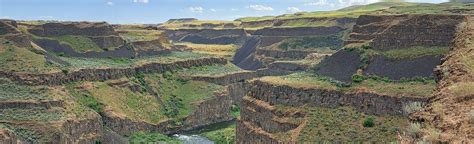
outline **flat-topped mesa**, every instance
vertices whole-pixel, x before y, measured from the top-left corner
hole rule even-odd
[[[60,23],[48,23],[41,25],[35,25],[31,30],[30,28],[29,32],[39,36],[51,36],[72,35],[76,35],[97,36],[109,36],[114,35],[118,36],[118,33],[114,30],[112,26],[105,22],[62,22]]]
[[[449,46],[454,37],[457,25],[467,19],[462,15],[441,15],[427,14],[425,15],[363,15],[359,17],[348,40],[344,43],[347,45],[360,43],[361,44],[367,44],[372,47],[379,50],[387,50],[399,48],[403,48],[417,46],[432,47],[436,46],[440,47],[445,46]]]
[[[321,17],[319,18],[303,18],[283,19],[271,19],[267,20],[251,21],[243,21],[241,22],[241,26],[245,28],[258,27],[265,27],[272,26],[277,27],[281,26],[282,27],[286,26],[290,26],[294,24],[302,24],[306,26],[323,25],[340,25],[345,27],[349,27],[355,23],[356,18],[345,17],[339,18]],[[236,20],[239,21],[241,20]]]
[[[90,39],[98,46],[104,49],[106,48],[122,46],[125,42],[114,29],[113,26],[105,22],[63,22],[61,23],[48,23],[40,25],[33,25],[29,27],[31,27],[28,31],[33,34],[38,36],[45,37],[54,37],[71,35],[76,36],[85,36]]]

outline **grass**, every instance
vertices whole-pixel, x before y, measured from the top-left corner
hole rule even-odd
[[[448,87],[448,92],[456,96],[461,97],[468,96],[474,94],[474,88],[473,90],[474,84],[474,82],[457,82]]]
[[[154,88],[156,92],[158,92],[165,104],[168,111],[175,111],[173,116],[171,117],[176,118],[181,118],[185,117],[194,112],[195,108],[195,103],[210,98],[214,96],[213,92],[224,89],[224,87],[219,85],[214,84],[201,81],[190,81],[181,79],[175,74],[168,72],[164,74],[149,74],[145,75],[145,79],[150,86]]]
[[[307,117],[308,121],[306,125],[302,130],[299,136],[299,141],[307,143],[318,142],[333,142],[337,141],[356,142],[382,142],[386,143],[396,141],[397,139],[397,133],[401,131],[410,122],[406,118],[394,116],[374,116],[355,111],[355,110],[349,107],[332,108],[314,107],[306,107],[305,109],[308,113]]]
[[[225,65],[219,65],[219,64],[203,66],[187,68],[182,70],[178,71],[179,75],[184,76],[220,76],[237,72],[240,72],[245,71],[235,65],[231,63],[229,63]]]
[[[199,135],[201,135],[207,138],[217,144],[233,144],[235,141],[236,125],[235,123],[230,125],[229,125],[222,128],[210,131],[203,132]]]
[[[45,138],[36,132],[32,130],[19,127],[11,126],[13,125],[4,124],[0,124],[0,128],[7,129],[13,131],[17,136],[26,141],[32,143],[36,143],[42,139],[44,139]]]
[[[0,79],[0,100],[4,101],[11,100],[45,100],[52,99],[45,95],[45,87],[35,87],[23,85],[16,84],[7,79],[1,78]]]
[[[31,73],[43,72],[58,71],[59,69],[50,64],[47,63],[43,55],[34,53],[27,48],[21,48],[14,45],[13,46],[13,42],[0,38],[0,70],[14,72],[33,72]]]
[[[373,92],[379,94],[383,94],[393,96],[399,96],[422,97],[427,97],[431,96],[432,92],[436,88],[436,84],[434,80],[429,79],[417,80],[408,80],[396,82],[397,81],[387,81],[387,80],[371,78],[362,80],[357,83],[347,84],[336,81],[329,78],[324,77],[320,76],[307,72],[301,72],[283,76],[276,76],[266,77],[260,78],[260,80],[271,83],[281,85],[285,85],[298,88],[312,88],[334,90],[339,90],[347,93],[356,92],[362,90],[369,92]]]
[[[55,121],[59,120],[63,118],[63,114],[61,112],[52,110],[48,110],[40,108],[34,108],[32,109],[1,109],[0,112],[0,120],[5,121]]]
[[[65,36],[46,37],[46,39],[56,40],[60,42],[60,44],[64,44],[68,45],[77,52],[81,52],[81,53],[90,51],[94,51],[99,52],[103,51],[103,49],[99,47],[96,43],[89,38],[85,36],[63,35]]]
[[[395,49],[383,52],[382,55],[388,58],[393,59],[398,59],[396,60],[404,59],[415,58],[430,55],[435,55],[437,56],[442,55],[440,56],[448,54],[449,50],[449,48],[447,47],[428,47],[430,48],[422,47],[410,47],[412,48],[396,49]]]
[[[133,133],[129,138],[129,142],[132,144],[144,144],[159,143],[174,144],[178,144],[182,143],[179,139],[171,137],[158,133],[151,133],[139,132],[135,132],[137,133]]]
[[[189,52],[171,52],[171,53],[158,56],[154,56],[137,58],[133,59],[121,58],[90,58],[68,57],[59,57],[63,60],[71,64],[68,66],[62,66],[65,68],[70,69],[93,68],[122,68],[131,67],[144,64],[151,63],[170,63],[178,61],[193,59],[208,57],[210,57],[206,55]]]
[[[337,86],[326,80],[322,77],[305,72],[298,72],[300,73],[296,73],[284,76],[269,76],[260,78],[261,81],[267,82],[274,83],[272,84],[286,85],[298,88],[316,88],[327,89],[336,90]]]
[[[134,120],[143,120],[150,123],[157,123],[162,120],[168,118],[162,113],[161,106],[155,97],[145,94],[134,92],[127,88],[116,87],[107,85],[105,82],[86,82],[81,84],[84,87],[91,87],[85,90],[99,102],[105,105],[110,108],[115,112],[125,115]]]
[[[70,94],[74,97],[75,97],[75,101],[82,105],[83,106],[90,108],[96,112],[99,113],[103,112],[104,108],[104,106],[102,103],[98,102],[96,98],[92,96],[88,93],[83,91],[78,91],[74,90],[74,84],[68,84],[66,86]]]
[[[120,35],[125,39],[131,42],[140,41],[148,41],[155,40],[160,38],[164,38],[164,31],[154,30],[122,30],[124,31],[120,31]]]
[[[193,52],[205,54],[220,56],[227,57],[232,57],[235,53],[238,48],[239,48],[238,45],[232,44],[225,45],[211,44],[197,44],[191,43],[185,42],[187,43],[176,43],[176,45],[183,45],[188,47],[192,49]]]

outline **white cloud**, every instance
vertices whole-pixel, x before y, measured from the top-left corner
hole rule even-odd
[[[287,9],[287,13],[295,13],[303,11],[299,9],[300,8],[294,7],[288,7]]]
[[[216,12],[218,10],[214,9],[210,9],[211,12]]]
[[[316,2],[310,2],[305,4],[305,6],[322,6],[331,4],[326,1],[328,0],[320,0]]]
[[[112,6],[114,5],[114,3],[110,1],[109,1],[105,4]]]
[[[271,11],[275,10],[273,8],[269,6],[259,5],[251,5],[246,7],[256,11]]]
[[[239,11],[239,9],[237,8],[231,8],[231,11]]]
[[[189,7],[189,11],[193,12],[194,13],[202,13],[204,10],[205,9],[199,6],[195,7]]]
[[[133,0],[134,3],[142,3],[146,4],[149,3],[149,0]]]

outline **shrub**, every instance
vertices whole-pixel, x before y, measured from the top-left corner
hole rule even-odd
[[[352,81],[356,83],[358,83],[363,81],[367,79],[365,76],[357,74],[354,74],[352,77]]]
[[[408,136],[412,137],[414,139],[419,138],[419,136],[420,136],[422,132],[421,125],[420,123],[411,123],[408,129],[407,128],[407,132]]]
[[[404,111],[407,113],[405,114],[410,114],[423,108],[423,104],[419,102],[414,102],[410,103],[404,106]]]
[[[64,74],[68,74],[69,71],[67,69],[63,69],[61,70]]]
[[[363,123],[363,126],[366,127],[373,127],[375,125],[374,118],[373,117],[369,117],[365,119]]]

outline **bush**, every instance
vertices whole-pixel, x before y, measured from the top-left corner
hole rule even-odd
[[[420,134],[422,133],[421,124],[417,123],[411,123],[408,129],[407,130],[407,134],[411,137],[415,139],[420,137],[418,136],[422,135]]]
[[[358,83],[363,81],[367,79],[365,76],[357,74],[354,74],[352,77],[352,81],[356,83]]]
[[[410,103],[404,106],[404,111],[408,114],[410,114],[423,108],[423,104],[419,102],[413,102],[411,103]]]
[[[69,71],[67,69],[63,69],[61,70],[64,74],[68,74]]]
[[[373,117],[369,117],[365,119],[363,123],[363,126],[366,127],[373,127],[375,125],[374,118]]]

